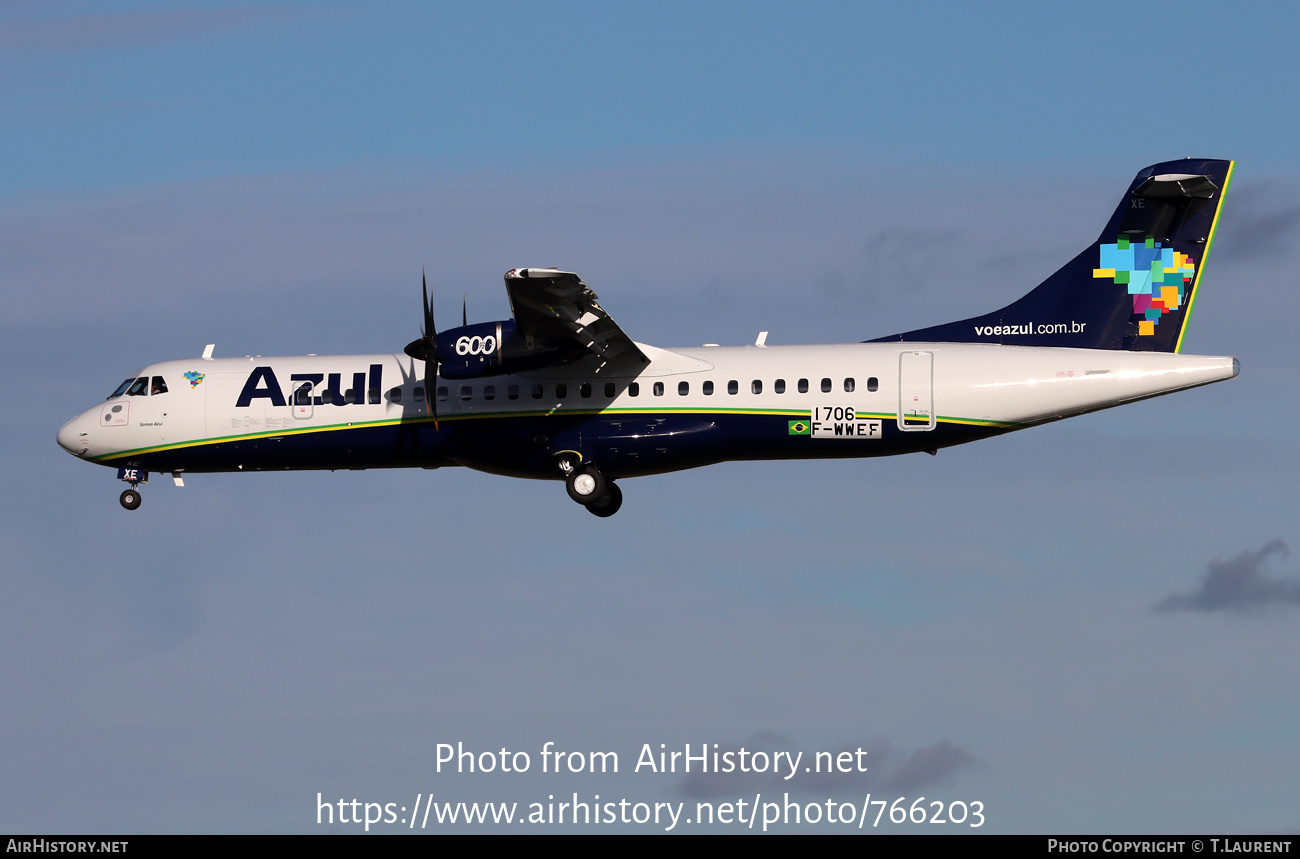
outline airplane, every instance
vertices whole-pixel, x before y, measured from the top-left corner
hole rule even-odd
[[[857,343],[766,347],[764,332],[752,346],[663,349],[635,342],[613,321],[578,274],[553,268],[516,268],[505,273],[512,319],[468,324],[437,332],[426,280],[421,335],[398,354],[216,359],[210,344],[200,358],[151,364],[132,374],[100,405],[86,410],[59,429],[56,442],[75,457],[114,469],[129,486],[120,496],[121,506],[134,511],[150,472],[170,475],[182,487],[183,475],[211,472],[461,466],[503,475],[564,481],[569,497],[598,517],[612,516],[623,504],[619,480],[737,460],[852,458],[927,452],[1238,376],[1238,359],[1180,354],[1234,165],[1229,160],[1189,159],[1154,164],[1138,173],[1097,240],[1023,297],[992,313]]]

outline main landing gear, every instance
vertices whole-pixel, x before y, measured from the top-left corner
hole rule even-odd
[[[575,464],[569,459],[561,459],[559,468],[566,476],[566,488],[569,495],[574,501],[585,506],[594,515],[604,518],[614,515],[621,506],[623,498],[621,490],[612,480],[604,477],[593,463]]]
[[[135,510],[141,505],[141,493],[133,487],[123,491],[120,496],[120,502],[123,507],[128,510]]]

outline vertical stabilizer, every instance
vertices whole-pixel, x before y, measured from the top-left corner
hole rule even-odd
[[[977,317],[881,338],[877,341],[991,343],[1018,345],[1180,352],[1185,327],[1192,310],[1234,164],[1224,160],[1187,159],[1153,165],[1139,172],[1097,241],[1023,297],[1000,310]]]

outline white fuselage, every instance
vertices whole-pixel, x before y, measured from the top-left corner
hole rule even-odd
[[[561,444],[587,458],[636,458],[622,473],[648,473],[727,459],[869,456],[934,448],[1230,378],[1237,374],[1236,359],[1168,353],[973,344],[880,342],[822,346],[706,347],[670,351],[641,346],[650,361],[636,376],[607,376],[594,359],[518,375],[437,381],[435,391],[425,395],[422,363],[402,354],[182,360],[150,365],[135,375],[163,379],[168,392],[116,397],[77,416],[59,431],[59,444],[78,456],[107,465],[136,464],[161,472],[282,468],[343,468],[460,464],[527,476],[558,476],[507,449],[530,431],[550,447],[534,460],[547,463]],[[428,396],[435,398],[438,429],[434,429]],[[411,432],[426,436],[413,446]]]

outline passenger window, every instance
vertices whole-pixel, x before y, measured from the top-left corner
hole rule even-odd
[[[495,400],[495,386],[491,385],[486,385],[483,390],[483,396],[485,400]]]
[[[592,385],[589,383],[582,383],[579,390],[580,396],[585,399],[591,398],[592,393]]]
[[[557,400],[564,400],[567,396],[567,384],[563,383],[558,383],[555,388]]]
[[[855,379],[850,377],[851,378],[845,378],[844,383],[844,391],[852,393],[855,389]]]
[[[664,395],[664,382],[655,382],[653,386],[653,393],[656,397]]]
[[[823,378],[821,381],[821,391],[824,393],[829,393],[832,388],[832,382],[830,378]]]
[[[762,393],[763,387],[761,380],[753,380],[751,384],[751,389],[752,393],[757,395]]]
[[[689,391],[689,383],[686,381],[680,381],[678,387],[678,393],[680,396],[684,396],[688,395]]]
[[[738,384],[737,380],[730,380],[728,383],[728,394],[733,395],[738,394]]]
[[[300,384],[294,391],[291,399],[294,405],[311,405],[311,392],[314,385],[310,382],[306,382]],[[400,389],[393,389],[396,391],[400,393]]]
[[[124,395],[127,389],[134,383],[135,379],[133,378],[128,378],[106,399],[110,399]]]
[[[604,386],[604,397],[613,399],[616,395],[616,387],[614,382],[607,382]]]
[[[155,395],[164,394],[168,392],[167,386],[163,378],[159,376],[152,377],[151,390],[151,395]]]
[[[877,392],[879,385],[877,377],[869,377],[867,381],[867,390],[870,392]]]
[[[539,400],[543,397],[543,385],[539,383],[535,383],[532,387],[531,392],[532,399]]]
[[[629,384],[627,391],[630,397],[635,397],[639,396],[639,383],[633,382]]]
[[[459,392],[459,396],[462,401],[469,401],[472,396],[472,388],[468,385],[462,385]]]
[[[807,393],[809,389],[809,384],[808,379],[804,378],[798,379],[798,389],[799,393]]]
[[[367,391],[368,400],[370,404],[378,404],[380,401],[380,391],[376,388],[368,388]]]
[[[148,381],[148,377],[140,377],[134,381],[126,392],[126,396],[138,396],[147,395]]]
[[[518,385],[511,384],[507,388],[507,397],[511,400],[516,400],[519,398],[520,390]]]
[[[445,386],[439,386],[436,391],[437,400],[440,402],[444,402],[448,400],[449,396],[449,389]],[[416,399],[422,399],[422,389],[417,388],[418,395],[417,393]]]
[[[402,389],[399,387],[395,387],[388,392],[388,397],[391,403],[400,404],[402,400]],[[311,385],[308,383],[299,389],[300,394],[305,389],[310,392]]]
[[[714,391],[714,383],[711,381],[705,381],[702,386],[702,391],[704,395],[709,396],[713,395]]]
[[[783,394],[785,391],[785,379],[777,379],[774,384],[774,392],[777,394]]]
[[[413,401],[418,402],[424,401],[425,397],[425,388],[418,386],[414,388],[413,395]],[[441,398],[445,399],[445,394],[443,394]],[[445,387],[441,391],[445,392]]]
[[[359,403],[360,401],[354,397],[356,396],[354,389],[347,389],[344,394],[343,400],[344,404]]]

